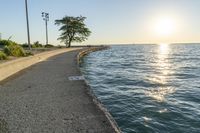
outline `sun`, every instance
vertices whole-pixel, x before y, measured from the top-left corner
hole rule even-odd
[[[155,23],[154,29],[157,35],[162,36],[168,36],[172,35],[175,31],[176,27],[176,24],[174,19],[169,17],[162,17],[158,19]]]

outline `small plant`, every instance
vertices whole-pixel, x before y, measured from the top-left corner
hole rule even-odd
[[[0,60],[6,60],[7,58],[7,56],[4,52],[0,51]]]
[[[46,44],[45,47],[46,48],[50,48],[54,47],[54,46],[50,44]]]
[[[28,51],[26,52],[26,56],[33,56],[34,54],[32,52]]]
[[[58,45],[57,48],[62,48],[62,46],[60,45]]]
[[[32,48],[39,48],[43,47],[42,44],[39,43],[39,41],[38,41],[34,42],[34,44],[32,46]]]
[[[4,53],[8,55],[9,56],[21,57],[26,56],[26,54],[23,48],[19,45],[13,43],[13,44],[8,45],[4,47]]]

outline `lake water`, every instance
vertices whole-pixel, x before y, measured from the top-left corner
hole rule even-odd
[[[88,55],[84,58],[81,67],[83,73],[86,79],[89,83],[93,91],[98,98],[105,106],[114,118],[121,129],[125,133],[200,133],[200,45],[196,44],[164,44],[160,45],[133,45],[113,46],[107,50],[95,52]]]

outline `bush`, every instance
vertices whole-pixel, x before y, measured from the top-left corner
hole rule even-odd
[[[32,46],[32,48],[39,48],[43,47],[42,44],[39,43],[39,41],[38,41],[34,42],[34,44]]]
[[[55,47],[53,45],[49,44],[48,44],[44,46],[46,47],[44,48],[50,48]]]
[[[26,56],[33,56],[34,54],[32,52],[28,51],[27,53],[26,51]]]
[[[3,60],[7,59],[7,56],[4,52],[0,51],[0,60]]]
[[[13,44],[14,42],[7,40],[1,40],[0,42],[0,46],[7,46]]]
[[[26,56],[26,54],[23,48],[19,45],[13,43],[13,44],[8,45],[4,47],[4,53],[8,55],[8,56],[12,56],[19,57]]]
[[[26,43],[25,43],[21,45],[23,48],[29,48],[29,45]]]
[[[57,48],[62,48],[62,46],[60,45],[58,45]]]

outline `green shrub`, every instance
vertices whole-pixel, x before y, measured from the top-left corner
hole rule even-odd
[[[20,45],[15,44],[11,44],[4,47],[4,53],[8,55],[8,56],[12,56],[19,57],[26,56],[26,54],[24,50]]]
[[[54,46],[50,44],[46,44],[45,47],[46,48],[50,48],[54,47]]]
[[[38,42],[40,41],[38,41],[34,42],[34,44],[32,46],[32,48],[40,48],[44,46]]]
[[[23,48],[29,48],[29,45],[26,43],[25,43],[21,45]]]
[[[4,52],[0,51],[0,60],[3,60],[7,59],[7,56]]]
[[[0,46],[7,46],[13,44],[14,42],[7,40],[1,40],[0,42]]]
[[[60,45],[58,45],[57,48],[62,48],[62,46]]]
[[[26,52],[26,56],[33,56],[34,54],[32,52],[28,51]]]

